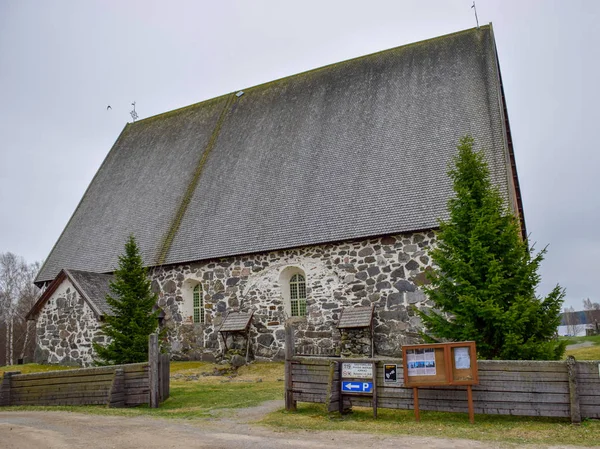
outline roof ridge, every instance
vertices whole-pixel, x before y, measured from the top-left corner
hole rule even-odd
[[[240,91],[248,92],[253,90],[265,88],[270,85],[294,79],[294,78],[304,76],[341,65],[350,63],[390,52],[408,48],[464,34],[482,29],[491,29],[491,22],[487,25],[466,29],[443,35],[401,45],[348,59],[328,64],[272,80],[261,83],[256,85],[235,90],[231,92],[195,103],[139,120],[133,124],[137,124],[154,119],[163,118],[171,114],[179,113],[186,109],[191,109],[195,107],[206,106],[212,102],[221,100],[226,97]]]

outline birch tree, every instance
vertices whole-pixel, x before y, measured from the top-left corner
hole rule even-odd
[[[39,269],[39,263],[27,264],[23,258],[10,252],[0,253],[0,324],[4,335],[4,362],[8,365],[15,364],[15,352],[19,359],[23,359],[27,346],[31,340],[25,316],[38,298],[39,293],[33,282],[35,275]]]

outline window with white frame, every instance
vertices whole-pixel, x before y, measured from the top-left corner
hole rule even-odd
[[[203,292],[202,287],[200,284],[196,284],[193,289],[192,295],[193,299],[193,323],[204,323],[204,315]]]
[[[306,316],[306,284],[305,277],[299,273],[295,273],[291,278],[289,284],[290,294],[291,316]]]

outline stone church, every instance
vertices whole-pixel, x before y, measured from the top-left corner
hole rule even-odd
[[[491,24],[345,61],[238,91],[126,125],[109,152],[37,276],[36,284],[45,290],[28,316],[37,325],[37,362],[91,364],[93,341],[103,341],[100,326],[105,315],[111,313],[105,302],[108,285],[128,235],[135,235],[158,297],[162,325],[168,327],[167,345],[174,359],[210,359],[222,353],[225,343],[218,331],[229,312],[253,313],[248,334],[252,356],[273,359],[283,357],[284,323],[293,321],[297,345],[325,354],[339,351],[341,333],[337,327],[342,311],[358,307],[373,307],[374,353],[381,355],[399,355],[403,344],[417,342],[421,324],[413,310],[432,306],[421,289],[432,263],[428,251],[435,245],[438,220],[448,217],[446,206],[452,190],[447,171],[460,137],[471,134],[478,150],[484,150],[493,180],[525,227],[496,45]]]

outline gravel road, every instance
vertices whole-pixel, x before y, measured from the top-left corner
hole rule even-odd
[[[105,449],[109,448],[128,449],[210,448],[215,449],[360,449],[370,448],[385,449],[416,448],[455,448],[459,449],[515,447],[468,440],[378,435],[358,433],[299,431],[279,431],[250,424],[265,413],[281,407],[281,401],[273,401],[258,407],[241,410],[235,416],[208,420],[175,420],[146,417],[135,417],[103,416],[65,412],[36,412],[8,411],[0,412],[0,449]],[[555,446],[554,449],[567,449],[567,446]]]

